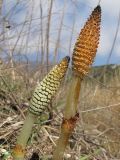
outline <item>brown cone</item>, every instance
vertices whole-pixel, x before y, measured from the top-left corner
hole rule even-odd
[[[72,62],[72,69],[74,73],[78,73],[76,74],[82,76],[87,74],[96,54],[99,42],[100,32],[101,13],[101,7],[98,5],[93,11],[86,23],[81,31],[76,43],[73,51]]]

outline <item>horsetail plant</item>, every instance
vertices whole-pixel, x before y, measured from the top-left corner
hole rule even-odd
[[[40,116],[42,112],[43,113],[46,108],[50,103],[52,98],[55,94],[56,93],[67,70],[70,58],[68,57],[70,56],[65,56],[67,57],[63,58],[61,62],[53,68],[43,80],[37,86],[35,90],[31,99],[30,105],[27,116],[25,121],[21,132],[17,140],[17,144],[15,146],[13,150],[13,154],[14,160],[23,160],[24,158],[25,153],[25,149],[26,145],[31,133],[33,125],[35,122],[38,116]]]
[[[68,142],[70,136],[75,127],[76,122],[79,117],[78,108],[78,103],[80,91],[81,83],[84,77],[88,72],[90,67],[93,62],[98,46],[100,34],[100,30],[101,12],[101,8],[99,4],[93,11],[86,23],[81,31],[76,43],[73,51],[72,62],[72,78],[68,92],[66,103],[64,110],[64,116],[63,121],[61,127],[61,132],[60,137],[58,141],[57,146],[53,155],[53,160],[62,160],[64,155],[64,152]]]

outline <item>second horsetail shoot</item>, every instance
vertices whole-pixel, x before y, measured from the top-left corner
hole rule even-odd
[[[46,108],[50,104],[51,100],[59,88],[62,81],[65,75],[69,64],[70,59],[67,55],[66,57],[62,59],[62,61],[51,70],[41,82],[37,85],[32,97],[31,100],[30,106],[28,110],[28,113],[23,126],[20,134],[18,137],[17,142],[13,150],[13,154],[14,160],[23,160],[24,158],[26,145],[32,130],[33,125],[40,114],[43,113]]]

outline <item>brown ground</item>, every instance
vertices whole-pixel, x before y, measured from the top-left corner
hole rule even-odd
[[[80,100],[79,105],[80,115],[80,119],[78,122],[73,134],[70,139],[70,146],[68,146],[65,155],[66,159],[77,160],[115,160],[120,159],[120,97],[120,93],[119,76],[117,75],[105,80],[105,83],[99,81],[94,79],[88,78],[85,79],[82,85]],[[17,134],[18,134],[23,123],[23,114],[25,117],[28,108],[30,96],[38,78],[27,78],[35,75],[22,76],[17,75],[15,82],[11,80],[10,76],[7,71],[5,74],[1,73],[0,88],[0,155],[2,149],[9,151],[12,149],[16,141]],[[36,152],[42,160],[48,159],[52,154],[55,147],[55,144],[59,136],[60,130],[60,125],[62,121],[62,110],[64,106],[66,94],[67,94],[67,83],[69,83],[69,79],[65,84],[63,84],[52,105],[54,109],[52,110],[50,115],[47,113],[40,117],[37,123],[40,125],[35,124],[32,134],[29,141],[26,153],[26,159],[28,159],[32,156],[33,152]],[[23,74],[26,75],[26,73]]]

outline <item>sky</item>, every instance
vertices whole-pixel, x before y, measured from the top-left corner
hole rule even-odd
[[[3,10],[2,8],[3,17],[9,22],[11,26],[11,30],[6,30],[5,36],[10,38],[10,40],[6,39],[4,47],[6,46],[6,51],[10,50],[9,49],[7,44],[14,47],[16,45],[15,49],[15,53],[21,53],[30,57],[35,60],[37,52],[39,52],[40,46],[40,0],[8,0],[4,0]],[[53,58],[53,54],[55,50],[56,41],[57,41],[59,27],[61,22],[61,18],[63,13],[64,8],[64,14],[60,39],[59,48],[57,52],[58,60],[62,58],[66,55],[71,55],[77,37],[89,16],[94,8],[98,5],[99,1],[97,0],[54,0],[53,5],[52,12],[52,16],[50,26],[49,50],[51,61]],[[107,0],[101,0],[100,3],[102,10],[101,29],[100,38],[100,42],[95,60],[93,65],[103,65],[107,63],[110,64],[120,64],[120,28],[119,26],[115,44],[110,58],[108,62],[109,55],[111,52],[112,46],[115,38],[116,32],[118,25],[119,16],[120,12],[120,0],[113,0],[115,1]],[[42,0],[43,22],[43,36],[45,37],[46,33],[48,4],[49,4],[50,0]],[[28,21],[23,28],[24,21],[26,20]],[[72,40],[70,45],[70,40],[72,34]],[[71,46],[70,51],[68,46]],[[34,20],[30,21],[30,19],[31,18]],[[22,32],[21,36],[18,35]],[[72,27],[74,22],[74,28]],[[29,28],[30,32],[27,32]],[[71,33],[73,28],[73,34]],[[22,47],[22,51],[20,50]],[[18,39],[19,36],[19,41]],[[45,43],[45,38],[44,41]]]

